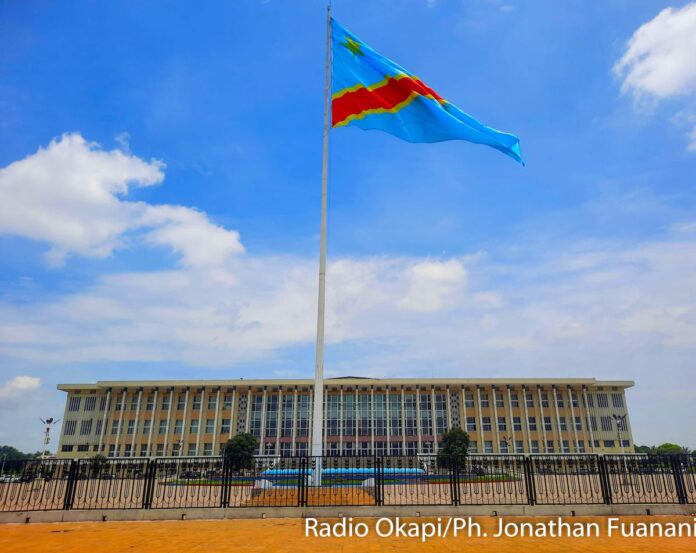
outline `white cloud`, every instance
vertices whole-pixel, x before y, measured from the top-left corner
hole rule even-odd
[[[13,399],[20,395],[39,388],[41,384],[41,379],[37,377],[27,376],[16,376],[0,386],[0,400]]]
[[[128,246],[129,241],[143,238],[151,243],[169,247],[181,256],[184,263],[196,265],[218,262],[226,256],[243,251],[238,234],[215,225],[203,214],[186,207],[150,204],[122,200],[131,188],[152,186],[161,183],[164,177],[164,164],[156,160],[146,161],[120,150],[104,151],[97,145],[86,141],[78,134],[65,134],[37,152],[0,170],[0,234],[19,236],[47,243],[51,246],[45,257],[49,263],[60,266],[70,254],[99,258],[109,256],[116,248]]]
[[[660,12],[655,18],[639,27],[628,41],[626,51],[614,67],[615,74],[622,79],[622,91],[640,100],[651,98],[655,100],[678,97],[685,97],[689,106],[686,111],[692,112],[696,95],[696,62],[693,55],[696,50],[696,3],[690,3],[679,9],[670,7]],[[696,151],[696,123],[691,121],[688,147],[689,151]]]
[[[615,72],[623,78],[622,91],[637,94],[649,94],[659,98],[663,98],[683,94],[690,94],[696,91],[696,64],[693,59],[696,48],[696,3],[690,3],[680,9],[668,8],[659,13],[655,18],[641,26],[630,39],[625,53],[615,66]]]

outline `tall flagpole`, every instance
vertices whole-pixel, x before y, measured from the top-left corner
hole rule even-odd
[[[326,70],[324,118],[322,181],[320,251],[318,300],[316,352],[314,389],[312,439],[311,456],[318,457],[323,455],[323,395],[324,390],[323,381],[324,356],[326,259],[327,203],[328,175],[328,147],[330,123],[331,47],[331,27],[330,2],[327,6],[326,57]],[[314,485],[321,485],[321,463],[318,458],[314,474]]]

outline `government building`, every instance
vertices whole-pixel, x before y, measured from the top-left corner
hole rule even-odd
[[[591,379],[388,379],[347,377],[324,379],[324,455],[410,455],[436,453],[443,433],[457,426],[469,432],[471,453],[486,454],[539,453],[626,453],[634,451],[625,393],[634,383],[630,381],[600,381]],[[102,381],[92,384],[62,384],[57,387],[67,394],[57,457],[62,458],[90,457],[98,453],[111,457],[196,456],[219,455],[224,444],[237,433],[250,432],[259,439],[259,455],[284,456],[309,454],[311,441],[313,380],[238,380],[204,381]]]

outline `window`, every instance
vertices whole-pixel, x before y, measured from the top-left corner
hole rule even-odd
[[[164,410],[168,411],[170,407],[170,396],[169,394],[165,394],[162,399],[162,410]]]
[[[89,444],[81,444],[77,446],[77,451],[80,452],[88,452],[89,450]]]
[[[498,417],[498,430],[501,431],[505,431],[507,430],[506,421],[505,417]]]
[[[597,403],[599,408],[609,408],[608,397],[606,393],[600,393],[598,394],[597,395]]]
[[[129,435],[133,435],[135,431],[135,420],[129,420],[127,426],[127,434]]]
[[[71,436],[75,434],[77,421],[71,420],[65,422],[63,434],[67,436]]]
[[[140,396],[138,395],[134,395],[131,401],[130,408],[131,411],[137,411],[139,403],[138,397]]]
[[[164,444],[157,444],[156,449],[156,456],[160,457],[164,455]]]
[[[95,434],[100,435],[102,431],[102,421],[101,419],[96,421]]]
[[[597,421],[595,417],[593,415],[589,420],[589,425],[592,430],[592,431],[596,432],[598,430]]]
[[[571,399],[571,403],[572,407],[577,408],[579,407],[579,402],[577,393],[571,391],[570,393]]]
[[[179,435],[183,433],[183,420],[178,418],[175,422],[174,433]]]
[[[207,419],[206,421],[205,432],[206,434],[210,434],[214,433],[215,421],[215,419]]]
[[[588,395],[584,397],[586,397],[587,405],[588,407],[593,408],[594,408],[594,402],[593,397],[592,395]]]
[[[203,455],[206,456],[212,456],[213,454],[213,448],[212,443],[206,443],[205,445],[204,443]]]
[[[557,395],[556,400],[557,407],[562,408],[564,407],[564,399],[562,395]]]
[[[231,420],[229,419],[222,419],[221,423],[221,427],[220,430],[221,434],[229,434],[231,425]]]
[[[147,444],[141,444],[140,449],[140,457],[147,457],[148,453],[148,448]]]
[[[538,440],[532,440],[531,443],[531,453],[539,453],[539,444]]]
[[[198,419],[193,419],[190,424],[189,433],[193,434],[198,432],[199,427],[199,423]]]
[[[230,394],[226,394],[223,398],[223,409],[226,409],[231,410],[232,408],[232,397],[234,397]]]
[[[533,408],[534,406],[534,401],[533,397],[531,393],[527,395],[525,390],[525,394],[526,398],[525,400],[526,402],[526,406],[529,408]]]
[[[470,453],[477,453],[478,451],[477,441],[473,440],[469,442],[468,451]]]
[[[162,418],[159,422],[159,428],[158,432],[160,435],[168,433],[167,432],[167,420]]]
[[[143,421],[143,434],[149,434],[151,430],[151,419],[147,419]]]
[[[91,419],[87,420],[83,420],[81,423],[80,430],[80,435],[87,435],[91,434],[93,421]]]
[[[186,406],[186,394],[183,393],[178,395],[177,402],[177,410],[184,410]]]
[[[474,400],[473,393],[469,392],[465,392],[465,407],[468,408],[474,408]]]
[[[193,396],[192,405],[192,409],[195,410],[200,410],[201,406],[201,396],[197,394]]]
[[[120,411],[122,410],[122,406],[124,399],[122,396],[121,398],[114,402],[114,410],[116,411]]]
[[[517,416],[516,416],[514,417],[513,418],[513,427],[514,431],[522,431],[521,417]]]
[[[127,457],[131,457],[132,445],[133,444],[126,444],[125,447],[124,456]]]
[[[551,431],[552,429],[551,417],[544,417],[544,427],[545,431]]]
[[[515,452],[518,453],[524,453],[524,445],[522,440],[516,440],[515,443]]]
[[[604,447],[607,448],[614,448],[615,446],[614,440],[605,440],[604,443]]]
[[[486,440],[485,442],[484,440],[484,453],[493,453],[493,442],[491,441]]]
[[[585,444],[583,440],[579,440],[577,444],[577,452],[580,453],[585,453]]]
[[[149,411],[153,410],[154,408],[154,396],[155,395],[151,394],[147,397],[145,409]]]
[[[626,448],[630,447],[630,440],[622,440],[622,447]]]
[[[567,440],[563,440],[562,443],[562,452],[565,453],[570,453],[570,448],[569,441]]]
[[[61,450],[63,452],[72,452],[73,450],[73,445],[62,445]]]
[[[554,451],[554,444],[553,440],[548,440],[546,444],[546,452],[549,453],[553,453]]]
[[[112,423],[111,434],[113,435],[117,435],[119,432],[119,421],[117,420],[113,420]]]
[[[467,417],[467,426],[466,431],[471,432],[476,431],[476,421],[475,417]]]
[[[612,396],[612,404],[614,408],[622,408],[624,407],[624,403],[622,394],[618,393],[613,393]]]
[[[491,418],[489,417],[483,417],[482,420],[482,425],[483,431],[490,431],[492,430],[491,423]]]
[[[566,417],[559,417],[559,422],[560,430],[563,431],[567,431],[567,426]]]
[[[480,395],[481,407],[489,407],[489,401],[488,394],[486,393],[481,393]]]
[[[85,397],[84,411],[94,411],[96,407],[96,400],[97,398],[95,396]]]
[[[99,409],[100,411],[104,411],[106,408],[106,396],[102,396],[100,399],[100,404]]]
[[[541,405],[542,407],[547,408],[549,407],[549,402],[548,395],[547,393],[543,393],[542,395],[541,393]]]
[[[582,429],[582,419],[580,416],[576,416],[575,419],[575,429],[579,431],[583,430]]]
[[[496,407],[499,408],[504,408],[504,397],[501,395],[503,394],[495,394],[496,400],[495,399]]]
[[[502,439],[499,443],[499,446],[500,452],[505,454],[508,453],[508,445],[507,441],[503,440]]]
[[[600,418],[602,431],[611,431],[612,429],[612,421],[611,417],[607,416],[601,416]]]
[[[216,409],[217,399],[217,395],[212,395],[212,394],[208,396],[207,406],[208,410],[212,410]]]
[[[197,452],[196,451],[196,444],[190,443],[192,444],[188,444],[188,456],[195,456]]]
[[[69,403],[68,407],[68,411],[72,412],[79,411],[81,402],[81,398],[79,397],[71,397]]]
[[[109,447],[108,452],[108,456],[111,457],[116,457],[115,444],[110,444]]]
[[[528,418],[528,422],[529,430],[532,431],[537,431],[537,428],[536,417],[530,417]]]
[[[510,398],[510,402],[512,407],[514,408],[519,407],[519,398],[517,393],[511,393]]]

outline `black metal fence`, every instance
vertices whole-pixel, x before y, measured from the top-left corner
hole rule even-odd
[[[696,455],[659,456],[623,455],[476,455],[459,458],[416,456],[292,457],[258,458],[248,467],[239,469],[221,457],[184,457],[7,461],[0,477],[0,511],[210,508],[370,505],[540,505],[696,503]]]

